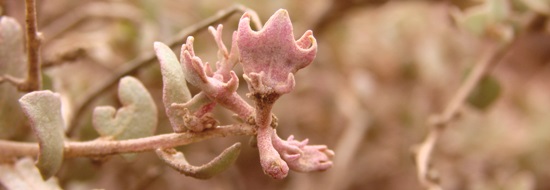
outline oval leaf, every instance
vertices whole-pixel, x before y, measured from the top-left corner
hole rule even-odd
[[[175,132],[181,132],[185,129],[182,114],[177,112],[179,111],[170,107],[174,103],[185,103],[191,99],[191,95],[186,84],[184,75],[180,64],[176,56],[170,48],[164,44],[160,42],[155,42],[154,47],[157,57],[159,60],[161,69],[163,84],[163,101],[166,113]]]
[[[31,126],[39,142],[40,151],[38,158],[37,166],[45,180],[54,175],[59,169],[63,161],[64,139],[63,129],[65,128],[63,119],[61,115],[61,106],[60,95],[47,90],[43,91],[37,91],[29,93],[23,96],[19,101],[23,110],[31,122]]]
[[[155,131],[158,122],[156,106],[151,96],[147,90],[140,81],[132,77],[124,77],[119,81],[118,96],[123,107],[117,110],[110,106],[104,106],[95,108],[93,114],[93,123],[94,127],[102,137],[108,137],[113,139],[120,140],[139,138],[153,135]]]
[[[189,164],[182,153],[178,152],[174,149],[169,149],[165,150],[159,149],[156,150],[157,155],[170,166],[181,173],[187,176],[193,177],[199,179],[208,179],[224,171],[230,167],[234,163],[238,157],[240,153],[241,143],[236,143],[230,147],[226,149],[218,156],[208,163],[201,166],[194,166]]]
[[[18,22],[13,18],[6,16],[0,16],[0,75],[8,74],[16,77],[20,77],[25,73],[24,71],[26,67],[25,61],[24,44],[24,32]],[[20,135],[24,135],[24,132],[21,127],[16,127],[25,122],[26,118],[17,101],[23,94],[18,92],[17,88],[10,85],[0,85],[0,105],[2,105],[2,109],[0,109],[0,138],[7,139],[11,139]]]
[[[481,110],[484,110],[497,100],[501,92],[501,88],[499,83],[498,82],[494,77],[487,75],[486,74],[479,82],[477,86],[471,93],[468,98],[468,103],[473,106]]]

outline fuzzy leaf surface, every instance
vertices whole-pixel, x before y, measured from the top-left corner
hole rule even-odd
[[[161,69],[163,84],[163,101],[166,113],[173,127],[184,126],[183,117],[174,109],[170,106],[174,103],[185,103],[191,99],[191,95],[189,91],[185,81],[185,77],[180,64],[179,60],[170,48],[164,44],[160,42],[155,42],[154,47],[157,57],[159,60]]]
[[[150,94],[140,81],[132,77],[123,77],[119,83],[118,94],[122,107],[117,110],[114,107],[108,106],[95,107],[93,114],[93,125],[102,137],[108,137],[117,140],[121,140],[139,138],[153,135],[155,131],[158,122],[156,106]]]
[[[199,179],[208,179],[228,169],[235,162],[238,157],[240,153],[241,145],[240,143],[236,143],[230,147],[226,149],[219,155],[208,163],[201,166],[196,166],[190,165],[181,152],[178,152],[174,149],[163,150],[159,149],[156,150],[157,155],[170,166],[181,173],[187,176],[193,177]]]
[[[40,152],[39,151],[37,166],[44,179],[47,179],[54,175],[60,168],[63,160],[64,142],[64,135],[63,131],[64,127],[64,121],[61,112],[61,104],[60,95],[47,90],[43,91],[37,91],[29,93],[23,96],[19,101],[23,110],[31,122],[31,126],[39,142]]]
[[[8,74],[17,77],[21,77],[26,67],[25,61],[26,57],[24,51],[24,33],[19,23],[13,18],[6,16],[0,16],[0,75]],[[2,84],[0,87],[0,105],[3,109],[0,109],[0,138],[6,139],[15,137],[20,135],[24,135],[20,129],[22,129],[21,125],[25,120],[25,116],[20,106],[17,101],[23,94],[19,92],[16,88],[8,84]]]
[[[54,190],[58,190],[62,189],[59,186],[56,178],[51,178],[47,180],[43,180],[38,169],[34,165],[32,158],[22,158],[14,164],[0,164],[0,183],[8,189],[31,189]]]

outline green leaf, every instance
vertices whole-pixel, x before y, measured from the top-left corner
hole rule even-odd
[[[39,171],[34,165],[32,158],[22,158],[14,164],[0,164],[0,181],[2,185],[8,189],[30,189],[53,190],[57,190],[61,189],[59,186],[56,178],[51,178],[46,181],[42,178]]]
[[[485,35],[488,30],[503,30],[502,27],[503,24],[507,19],[510,15],[510,6],[507,1],[499,0],[488,0],[481,4],[467,9],[462,13],[458,13],[458,15],[455,15],[460,27],[472,33],[480,36]],[[502,32],[507,32],[505,31],[499,31]]]
[[[26,57],[24,51],[24,33],[19,23],[13,18],[6,16],[0,16],[0,75],[8,74],[14,76],[19,77],[23,76],[26,67],[25,60]],[[19,92],[13,85],[3,84],[0,87],[0,138],[5,139],[17,139],[24,135],[25,132],[21,126],[25,123],[26,119],[24,114],[17,100],[24,94]]]
[[[184,75],[179,61],[176,56],[170,48],[164,44],[160,42],[155,42],[154,47],[157,57],[160,63],[163,83],[163,101],[165,108],[166,113],[175,132],[181,132],[185,129],[182,115],[178,110],[171,107],[172,103],[186,103],[191,99],[191,95],[186,84]]]
[[[489,21],[487,14],[481,10],[478,10],[474,11],[469,11],[464,14],[463,20],[461,20],[461,26],[468,31],[469,31],[477,35],[482,35],[485,31],[489,22],[488,19]]]
[[[549,15],[550,13],[550,1],[546,0],[517,0],[519,1],[525,5],[530,9],[536,12],[543,13],[541,14]]]
[[[473,106],[481,110],[483,110],[487,109],[490,105],[496,101],[499,96],[501,92],[501,87],[497,80],[493,77],[488,75],[485,75],[480,81],[477,86],[471,93],[468,98],[468,103]]]
[[[489,0],[485,2],[488,10],[488,13],[492,20],[497,21],[502,21],[509,17],[510,13],[510,6],[508,1],[500,0]]]
[[[174,149],[169,149],[165,150],[159,149],[156,150],[157,155],[170,166],[181,173],[187,176],[193,177],[199,179],[208,179],[224,171],[230,167],[235,162],[238,157],[240,153],[241,143],[236,143],[230,147],[226,149],[219,155],[208,163],[201,166],[196,166],[190,165],[183,155],[183,153],[179,152]]]
[[[40,151],[38,158],[37,166],[45,180],[54,175],[59,169],[63,161],[64,141],[64,135],[63,131],[64,127],[64,122],[61,113],[61,104],[60,95],[47,90],[42,91],[37,91],[29,93],[23,96],[19,101],[23,110],[31,122],[31,126],[39,142]]]
[[[132,77],[124,77],[119,81],[118,96],[123,107],[117,110],[114,107],[108,106],[95,107],[92,120],[94,127],[102,137],[106,137],[118,140],[132,139],[150,136],[154,134],[158,122],[156,106],[150,94],[140,81]]]

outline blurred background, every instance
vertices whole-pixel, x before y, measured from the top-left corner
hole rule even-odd
[[[472,68],[493,49],[509,45],[498,65],[493,66],[461,109],[459,118],[451,123],[436,144],[433,156],[433,165],[444,189],[452,190],[521,189],[550,189],[550,89],[549,78],[550,38],[546,24],[550,3],[545,0],[314,0],[289,1],[260,0],[252,1],[209,0],[196,1],[186,0],[38,0],[39,29],[44,35],[42,54],[43,60],[54,59],[58,55],[80,48],[84,53],[78,59],[44,69],[45,87],[63,94],[64,115],[70,119],[76,104],[90,88],[101,83],[130,60],[140,55],[153,52],[153,41],[166,42],[182,30],[235,4],[241,4],[256,11],[264,23],[278,8],[287,9],[294,24],[294,36],[301,36],[306,30],[312,29],[319,46],[315,62],[296,74],[296,89],[278,100],[273,111],[279,119],[278,134],[284,138],[292,134],[299,140],[309,138],[311,144],[325,144],[336,152],[333,168],[321,173],[290,173],[285,180],[274,180],[262,173],[257,149],[245,145],[234,167],[209,180],[199,180],[185,176],[168,167],[153,152],[142,153],[131,163],[118,156],[100,160],[81,158],[66,160],[57,177],[63,189],[262,189],[422,189],[417,177],[412,148],[424,139],[430,128],[427,121],[435,114],[442,112]],[[18,106],[14,88],[1,85],[0,138],[18,141],[33,141],[33,135]],[[229,137],[209,140],[179,148],[192,164],[199,165],[207,162],[236,141],[248,144],[250,137]],[[162,96],[162,80],[157,60],[134,73],[147,87],[157,102],[160,120],[157,133],[168,133],[172,130],[163,111]],[[204,31],[195,36],[195,48],[198,56],[212,64],[216,61],[216,44],[208,32]],[[20,23],[24,23],[24,0],[0,0],[0,14],[16,18]],[[99,137],[90,124],[90,109],[81,117],[72,140],[91,140]],[[235,14],[224,22],[224,40],[229,47],[231,34],[236,28],[240,14]],[[103,94],[93,105],[120,105],[113,90]],[[234,123],[230,112],[216,108],[216,117],[224,124]],[[16,73],[21,67],[1,65],[0,73]],[[247,90],[245,81],[241,78],[239,92],[243,97]],[[237,65],[237,75],[242,76],[242,69]],[[1,49],[13,53],[21,53],[11,49]]]

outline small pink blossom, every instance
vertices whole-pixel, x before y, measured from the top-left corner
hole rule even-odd
[[[268,20],[263,28],[259,31],[253,31],[250,27],[250,15],[245,13],[240,20],[237,35],[237,42],[245,76],[251,90],[255,92],[284,94],[290,92],[294,87],[295,82],[293,74],[312,63],[316,55],[317,45],[315,38],[313,36],[312,31],[308,30],[300,39],[295,40],[293,33],[293,27],[287,11],[281,8]]]
[[[182,45],[181,56],[180,58],[183,70],[187,81],[193,85],[201,89],[204,94],[211,100],[231,110],[237,114],[243,119],[248,119],[252,114],[253,108],[242,99],[236,92],[239,82],[238,78],[234,71],[231,70],[238,60],[235,56],[238,56],[238,52],[233,49],[230,55],[221,41],[221,32],[222,28],[220,25],[217,30],[210,29],[215,38],[220,49],[219,54],[220,59],[217,63],[218,68],[215,73],[211,69],[208,63],[203,63],[199,57],[195,55],[193,45],[194,37],[188,37],[186,44]]]
[[[332,163],[331,159],[334,155],[334,152],[332,150],[328,149],[326,145],[308,145],[308,139],[301,141],[294,140],[294,136],[292,135],[285,141],[280,138],[273,132],[272,142],[274,147],[279,153],[286,162],[291,170],[302,172],[324,171],[332,167]]]
[[[244,77],[248,84],[250,92],[249,96],[254,100],[256,105],[255,122],[258,127],[257,136],[257,141],[260,154],[260,162],[265,173],[276,179],[281,179],[287,176],[289,169],[301,172],[324,171],[332,166],[331,158],[335,153],[323,145],[307,145],[307,140],[301,142],[294,140],[292,135],[287,141],[280,139],[272,125],[271,109],[276,100],[282,95],[288,93],[293,90],[295,84],[294,75],[297,71],[311,64],[316,55],[317,45],[311,31],[307,31],[300,39],[295,40],[293,33],[293,27],[287,11],[282,9],[271,16],[262,29],[254,32],[250,27],[250,15],[246,13],[242,16],[237,33],[237,43],[244,72]]]

